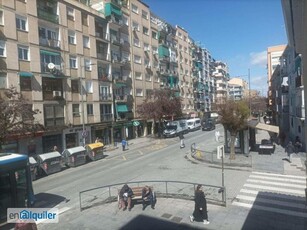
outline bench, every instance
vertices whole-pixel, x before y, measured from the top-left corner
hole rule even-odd
[[[134,203],[142,200],[142,191],[144,187],[144,186],[142,187],[130,187],[133,193],[133,196],[131,198],[132,202]],[[120,200],[119,194],[121,189],[118,189],[118,202],[119,204]],[[151,186],[149,186],[152,191],[153,193],[153,187]]]

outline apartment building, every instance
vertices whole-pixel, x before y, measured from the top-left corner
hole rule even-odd
[[[235,100],[241,100],[244,98],[248,98],[249,94],[249,92],[248,83],[244,80],[240,78],[231,78],[228,82],[229,93],[229,97],[234,99]]]
[[[228,89],[229,73],[227,64],[221,61],[215,61],[214,64],[214,70],[212,73],[212,77],[216,79],[216,101],[223,100],[228,97]]]
[[[307,53],[305,41],[307,37],[306,27],[307,21],[307,16],[303,13],[307,11],[307,4],[303,1],[295,1],[283,0],[282,5],[284,18],[288,40],[288,45],[287,49],[284,53],[283,69],[288,80],[288,95],[287,95],[289,114],[289,129],[285,129],[285,132],[289,140],[294,140],[296,136],[299,136],[303,143],[305,150],[306,148],[306,126],[305,122],[306,112],[305,107],[306,95],[304,92],[304,85],[307,84],[306,75],[307,77],[306,69],[307,63],[306,59]]]
[[[151,12],[149,6],[140,1],[116,0],[97,1],[71,0],[41,0],[31,1],[14,0],[10,1],[2,1],[0,13],[0,29],[1,33],[0,44],[0,88],[4,89],[13,84],[29,102],[32,107],[42,112],[34,118],[47,128],[42,135],[11,141],[7,146],[7,150],[35,154],[51,151],[55,145],[61,150],[67,148],[90,143],[98,136],[107,145],[125,138],[129,139],[153,133],[153,120],[142,120],[137,113],[137,108],[153,89],[164,88],[172,89],[183,98],[182,107],[185,114],[190,115],[199,110],[210,110],[210,105],[201,107],[193,99],[194,95],[193,68],[198,67],[198,81],[214,85],[210,79],[210,63],[211,56],[207,50],[195,49],[202,54],[199,61],[192,60],[192,43],[187,31],[180,27],[171,25]],[[206,68],[199,64],[206,60]],[[207,91],[206,97],[212,98]]]

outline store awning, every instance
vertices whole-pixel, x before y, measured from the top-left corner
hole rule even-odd
[[[258,122],[257,120],[249,120],[247,123],[249,128],[250,127],[256,129],[264,130],[270,132],[277,133],[278,135],[279,131],[279,127],[278,126],[270,125]]]
[[[117,82],[119,83],[115,83],[115,87],[120,88],[121,87],[125,87],[127,85],[124,83]]]
[[[121,105],[116,105],[116,109],[118,113],[121,112],[128,112],[128,109],[126,104],[119,104]]]
[[[35,75],[33,73],[29,72],[20,72],[17,74],[21,77],[32,77]]]

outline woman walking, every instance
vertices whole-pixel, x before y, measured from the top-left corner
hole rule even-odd
[[[197,185],[197,187],[195,191],[195,199],[194,197],[195,204],[194,211],[192,216],[190,216],[190,221],[192,222],[195,221],[193,220],[202,222],[201,221],[205,224],[209,224],[207,210],[207,204],[204,192],[202,190],[202,185]]]

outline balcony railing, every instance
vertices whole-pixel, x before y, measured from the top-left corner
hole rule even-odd
[[[100,101],[112,101],[112,94],[100,94],[99,97]]]
[[[38,17],[45,20],[55,23],[57,23],[58,25],[59,21],[59,16],[54,13],[50,13],[48,12],[44,9],[42,9],[38,8]]]
[[[43,100],[48,101],[52,100],[54,101],[63,100],[64,98],[63,99],[63,95],[62,91],[58,90],[58,91],[56,90],[54,91],[43,91]]]
[[[40,37],[39,40],[40,45],[46,46],[54,48],[60,48],[60,42],[59,40],[51,39],[44,38]]]
[[[100,115],[101,117],[101,122],[107,122],[112,121],[113,117],[112,113],[104,113]]]
[[[54,75],[58,75],[62,73],[62,70],[61,65],[59,65],[55,64],[53,69],[49,69],[48,64],[50,63],[46,63],[42,62],[41,65],[41,72],[44,73],[50,73]]]
[[[304,106],[297,106],[296,109],[296,116],[300,118],[304,118],[305,116],[305,110]]]
[[[97,52],[97,58],[100,59],[108,61],[108,54],[106,53],[101,53]]]
[[[98,80],[100,81],[109,82],[113,81],[109,78],[109,75],[102,75],[98,74]]]
[[[105,33],[98,31],[95,32],[97,38],[98,38],[108,41],[110,40],[110,37],[108,33]]]
[[[126,102],[127,100],[127,95],[115,95],[115,100],[118,102]]]

